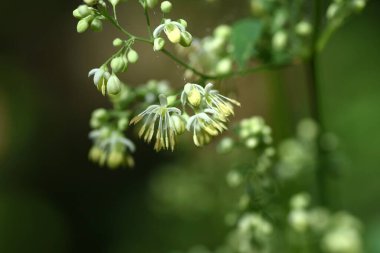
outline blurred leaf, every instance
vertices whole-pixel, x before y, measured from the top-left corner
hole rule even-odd
[[[256,43],[260,37],[262,30],[262,24],[259,20],[251,19],[245,19],[237,22],[233,25],[232,30],[232,36],[231,41],[234,49],[233,56],[239,65],[239,67],[243,67],[255,52],[255,47]]]

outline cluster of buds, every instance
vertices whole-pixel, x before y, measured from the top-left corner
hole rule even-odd
[[[177,50],[180,54],[187,58],[191,66],[196,68],[204,73],[208,75],[223,75],[232,72],[233,62],[231,58],[232,46],[230,42],[231,32],[231,28],[227,25],[220,25],[213,31],[213,35],[206,37],[202,39],[194,39],[192,45],[188,48],[178,47]],[[190,70],[185,71],[185,77],[190,79],[194,77],[194,73]]]
[[[116,74],[127,71],[128,63],[137,63],[139,56],[137,52],[131,48],[133,41],[131,40],[124,41],[118,38],[113,41],[113,45],[116,47],[121,47],[121,49],[105,63],[99,68],[92,69],[89,73],[89,77],[94,75],[94,83],[98,90],[102,92],[103,95],[109,94],[110,95],[117,95],[121,91],[122,87],[122,83]],[[111,74],[107,65],[109,65],[112,71]]]
[[[311,196],[307,193],[303,192],[293,196],[290,201],[290,211],[288,215],[288,221],[291,229],[297,233],[309,233],[320,238],[320,245],[324,252],[329,253],[362,253],[363,251],[361,233],[360,234],[361,224],[355,217],[345,212],[339,212],[334,214],[330,213],[327,209],[319,207],[311,207]]]
[[[184,47],[189,47],[192,43],[193,38],[191,34],[186,30],[187,26],[187,22],[185,20],[181,19],[177,21],[173,21],[170,19],[164,19],[162,24],[161,24],[155,29],[153,33],[154,41],[154,51],[159,51],[163,49],[165,45],[165,40],[159,36],[164,32],[171,43],[175,44],[179,44]]]
[[[135,151],[135,146],[132,141],[124,137],[123,132],[128,126],[128,121],[127,117],[118,117],[116,125],[111,125],[112,112],[104,109],[98,109],[93,112],[90,124],[93,129],[88,136],[93,140],[93,145],[89,153],[89,159],[94,162],[99,164],[101,166],[107,165],[108,168],[114,169],[120,167],[120,166],[133,167],[134,163],[131,153]]]
[[[100,4],[104,5],[106,4],[102,1],[90,0],[84,0],[85,4],[81,5],[76,9],[73,12],[73,16],[79,20],[77,24],[77,31],[78,33],[82,33],[86,31],[90,28],[94,31],[101,31],[103,27],[103,25],[102,21],[104,17],[98,14],[92,6],[96,4]]]
[[[343,23],[345,19],[353,13],[362,11],[366,5],[367,0],[334,0],[329,6],[326,13],[327,18],[331,25],[338,27],[339,26]]]

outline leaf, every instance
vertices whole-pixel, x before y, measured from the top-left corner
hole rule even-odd
[[[238,64],[240,68],[245,66],[248,60],[254,55],[255,51],[255,47],[256,43],[260,37],[262,32],[262,24],[259,20],[251,19],[246,19],[236,22],[232,27],[231,42],[233,46],[233,56]]]

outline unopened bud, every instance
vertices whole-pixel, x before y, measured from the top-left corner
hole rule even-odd
[[[130,49],[127,56],[128,61],[132,63],[136,63],[138,61],[139,57],[138,53],[135,50],[131,49]]]
[[[214,35],[219,38],[224,38],[222,39],[229,37],[231,33],[231,28],[227,25],[221,25],[217,27],[214,32]]]
[[[128,128],[129,122],[130,121],[126,118],[123,118],[119,120],[118,123],[118,129],[122,131],[124,131]]]
[[[79,21],[77,25],[77,32],[80,33],[84,33],[89,27],[88,21],[85,19],[83,19]]]
[[[73,15],[74,17],[79,19],[83,17],[82,16],[79,11],[80,10],[76,9],[73,11]]]
[[[114,57],[116,58],[112,59],[111,64],[110,63],[113,72],[118,73],[122,71],[123,71],[123,70],[125,66],[125,64],[122,58],[123,57]]]
[[[123,164],[124,157],[122,152],[114,150],[112,151],[111,151],[108,157],[107,162],[107,166],[112,169],[115,169]]]
[[[113,40],[113,46],[118,47],[122,45],[123,44],[123,40],[119,39],[121,38],[117,38]]]
[[[312,31],[312,27],[310,23],[305,21],[302,21],[298,23],[295,28],[296,33],[301,36],[306,36],[310,35]]]
[[[153,8],[157,5],[158,1],[156,0],[146,0],[147,5],[149,8]]]
[[[284,49],[287,43],[288,37],[285,31],[279,31],[277,32],[276,32],[272,40],[272,44],[273,48],[277,51],[280,51]]]
[[[91,29],[94,31],[98,32],[102,31],[103,27],[102,21],[99,19],[94,19],[91,23]]]
[[[216,67],[216,72],[219,74],[226,74],[230,72],[232,68],[232,63],[231,59],[227,58],[225,58],[218,62],[218,63]]]
[[[188,25],[187,21],[183,19],[179,19],[178,22],[179,23],[180,23],[185,29]]]
[[[112,74],[107,83],[107,93],[111,95],[117,95],[121,90],[121,83],[118,77],[114,74]]]
[[[189,84],[189,83],[185,85],[185,93],[186,91],[188,101],[192,106],[197,107],[200,105],[202,98],[202,97],[198,89],[193,86],[193,84]]]
[[[366,1],[364,0],[353,0],[352,4],[352,8],[353,7],[355,11],[362,11],[366,5]]]
[[[86,5],[83,5],[79,6],[77,10],[81,17],[85,17],[91,14],[91,9]]]
[[[84,4],[85,3],[90,6],[97,4],[98,0],[84,0]]]
[[[186,31],[181,33],[180,45],[182,45],[184,47],[189,47],[192,43],[192,35],[188,32]]]
[[[165,1],[161,3],[161,10],[163,13],[167,13],[166,14],[171,12],[172,8],[172,3],[168,1]]]
[[[162,50],[165,44],[165,40],[161,38],[156,38],[154,41],[154,51],[158,51]]]

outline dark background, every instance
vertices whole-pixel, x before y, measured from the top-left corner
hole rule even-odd
[[[87,159],[87,153],[91,144],[87,137],[89,129],[88,123],[91,110],[109,104],[94,88],[87,76],[88,70],[102,63],[112,52],[111,42],[118,33],[107,24],[103,33],[86,33],[80,36],[76,32],[76,22],[71,13],[81,1],[41,1],[7,1],[1,4],[0,61],[0,252],[93,252],[134,252],[138,253],[167,252],[171,249],[185,249],[199,242],[213,247],[222,240],[225,228],[220,220],[222,216],[209,211],[194,211],[184,218],[175,208],[170,212],[157,212],[152,206],[151,181],[168,166],[172,170],[199,170],[199,167],[211,168],[212,173],[217,173],[217,163],[208,166],[207,159],[215,156],[212,146],[202,151],[187,146],[172,154],[155,154],[145,144],[138,144],[137,167],[132,170],[124,169],[113,171],[91,164]],[[380,252],[380,189],[378,180],[380,166],[380,49],[380,1],[371,1],[363,14],[353,17],[332,39],[320,59],[320,75],[324,125],[339,136],[350,165],[341,177],[333,193],[337,208],[344,208],[363,219],[368,252]],[[274,73],[281,78],[284,89],[278,98],[270,97],[271,89],[265,81],[269,74],[261,74],[229,81],[238,83],[243,109],[238,112],[237,118],[263,114],[279,137],[290,135],[298,119],[307,116],[305,82],[302,66]],[[207,7],[204,0],[190,1],[173,1],[175,7],[173,16],[186,18],[194,36],[206,36],[218,23],[228,23],[249,14],[244,1],[220,1]],[[132,85],[137,85],[151,79],[168,79],[179,87],[183,82],[181,69],[163,56],[154,55],[149,48],[142,46],[137,48],[140,53],[140,62],[130,68],[123,80]],[[144,35],[145,29],[143,16],[137,4],[132,1],[118,13],[128,28],[135,33]],[[277,114],[273,113],[273,99],[278,99],[284,104],[277,105]],[[219,189],[217,185],[208,185],[209,190]],[[291,109],[282,109],[285,104]]]

